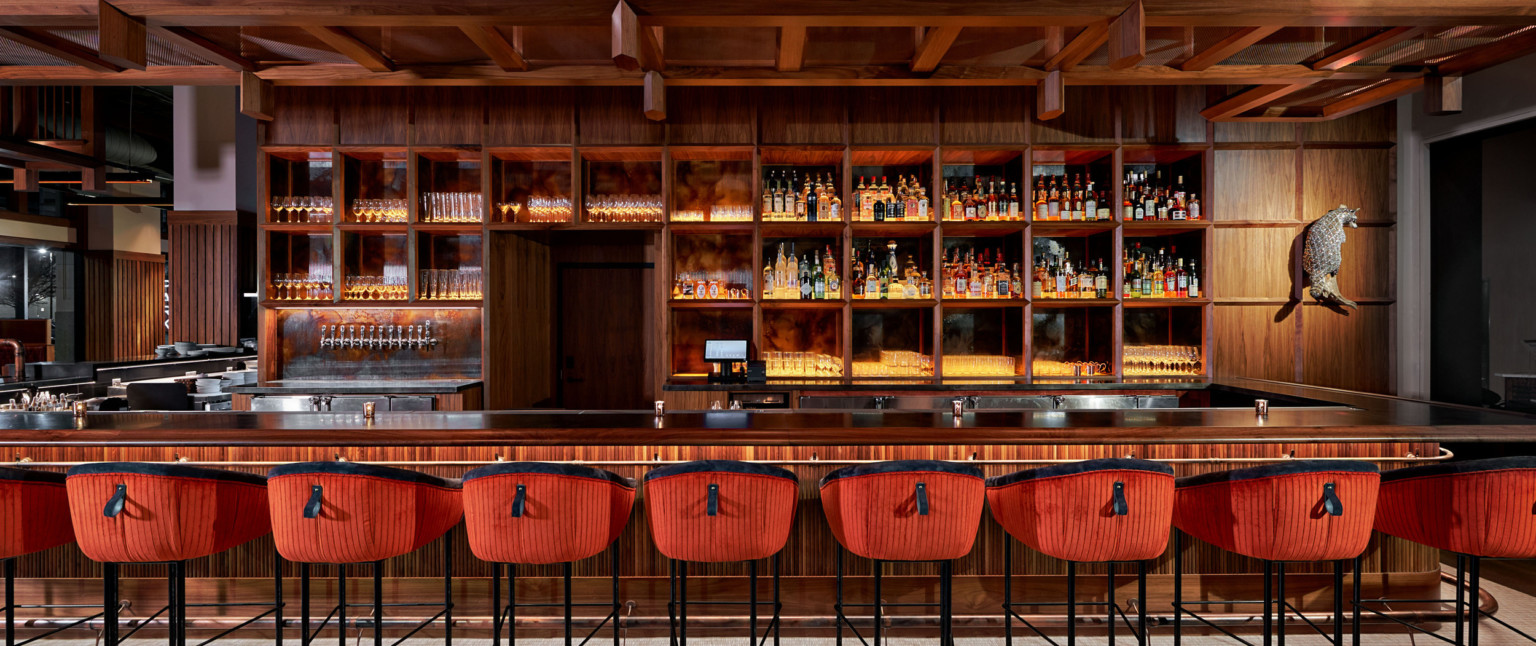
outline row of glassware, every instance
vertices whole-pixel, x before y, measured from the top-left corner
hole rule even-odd
[[[273,221],[283,223],[310,224],[331,222],[333,217],[333,199],[329,196],[278,196],[272,198],[271,206],[273,214]]]
[[[515,202],[503,202],[496,205],[503,222],[513,222],[526,206],[527,217],[521,221],[529,223],[569,223],[572,219],[571,199],[567,196],[553,196],[531,195],[523,205]]]
[[[1123,367],[1125,376],[1170,375],[1203,375],[1203,364],[1200,346],[1168,345],[1134,345],[1124,347],[1123,360]]]
[[[813,352],[799,352],[767,351],[763,353],[767,377],[799,377],[816,378],[839,377],[843,375],[842,357]]]
[[[301,273],[280,273],[274,274],[268,298],[272,300],[299,301],[330,300],[334,294],[334,286],[330,267],[323,266],[316,271]]]
[[[418,288],[421,300],[480,300],[483,295],[483,278],[481,268],[468,268],[466,269],[429,269],[421,270]]]
[[[586,200],[585,207],[588,222],[618,223],[641,222],[661,222],[664,209],[664,200],[658,195],[613,194],[611,195],[589,195]]]
[[[406,267],[397,265],[385,265],[382,275],[361,275],[345,277],[343,297],[351,300],[407,300],[408,290]]]
[[[422,201],[421,222],[440,223],[478,223],[484,221],[484,195],[478,192],[425,192],[421,194]]]
[[[676,210],[672,212],[670,217],[672,222],[751,222],[753,218],[753,210],[752,206],[736,205],[711,205],[707,211],[696,209]]]

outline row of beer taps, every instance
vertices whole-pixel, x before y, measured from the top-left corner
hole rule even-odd
[[[407,348],[412,349],[432,349],[439,341],[432,333],[432,320],[416,325],[397,325],[347,324],[321,325],[320,347],[335,349],[378,349],[387,350]]]

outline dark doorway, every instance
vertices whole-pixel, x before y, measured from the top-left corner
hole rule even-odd
[[[558,373],[557,394],[558,407],[569,409],[648,409],[646,381],[648,377],[645,300],[653,280],[653,264],[638,262],[594,263],[567,262],[556,265]]]

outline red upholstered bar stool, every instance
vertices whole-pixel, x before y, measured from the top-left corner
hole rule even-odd
[[[301,579],[302,644],[307,645],[336,616],[339,645],[347,645],[347,611],[349,606],[346,593],[347,565],[367,562],[373,565],[373,610],[374,645],[383,644],[382,564],[384,560],[408,554],[449,533],[463,517],[460,482],[410,470],[341,461],[291,463],[273,468],[268,474],[271,520],[276,547],[285,559],[299,563]],[[336,564],[338,571],[338,604],[311,633],[309,603],[310,564]],[[452,644],[451,536],[443,542],[443,599],[441,603],[391,603],[393,607],[442,606],[440,611],[408,632],[407,638],[442,618],[447,646]]]
[[[1533,637],[1500,619],[1481,610],[1479,603],[1480,563],[1482,559],[1536,559],[1536,514],[1532,513],[1536,495],[1536,457],[1514,456],[1470,461],[1441,463],[1384,472],[1374,526],[1377,531],[1457,554],[1457,592],[1455,600],[1374,599],[1362,601],[1358,578],[1354,590],[1355,611],[1354,640],[1359,643],[1359,610],[1381,614],[1363,603],[1454,602],[1456,610],[1455,644],[1478,645],[1478,620],[1487,617],[1531,641]],[[1465,585],[1470,574],[1470,588]]]
[[[14,586],[16,575],[16,561],[18,557],[75,542],[73,531],[68,514],[60,512],[68,508],[64,473],[40,471],[0,466],[0,559],[4,559],[5,613],[5,646],[15,646],[15,610],[19,608],[32,609],[82,607],[68,604],[39,604],[19,605],[15,603]],[[40,637],[48,636],[99,617],[99,613],[46,633]]]
[[[572,644],[572,606],[610,606],[610,613],[580,643],[585,644],[611,620],[614,645],[620,642],[619,553],[616,540],[629,520],[636,492],[634,481],[610,472],[578,465],[532,462],[501,462],[468,471],[463,478],[465,519],[470,547],[477,558],[493,564],[493,644],[500,646],[503,622],[509,624],[512,643],[516,638],[516,564],[563,564],[564,579],[565,644]],[[572,603],[572,562],[595,556],[607,548],[611,553],[612,603]],[[501,601],[501,575],[503,564],[507,564],[509,603],[505,607]],[[548,604],[520,604],[522,608]]]
[[[873,560],[874,601],[868,604],[843,604],[842,551],[836,556],[837,584],[837,643],[841,644],[844,623],[863,641],[862,637],[844,612],[844,607],[873,607],[873,643],[878,646],[882,635],[882,606],[938,606],[942,644],[952,643],[951,560],[967,555],[975,542],[985,498],[985,484],[981,470],[976,466],[945,461],[911,460],[855,465],[833,471],[822,479],[820,489],[823,508],[836,539],[844,549],[858,556]],[[884,604],[880,598],[883,561],[940,561],[941,574],[939,602],[918,604]]]
[[[669,628],[675,643],[687,646],[687,575],[689,562],[749,562],[749,600],[745,602],[699,602],[703,605],[747,605],[751,638],[757,641],[758,602],[757,597],[757,561],[773,555],[773,615],[769,625],[775,644],[779,644],[780,587],[778,554],[786,544],[798,500],[798,480],[790,470],[764,464],[725,460],[707,460],[674,464],[649,471],[645,476],[647,517],[657,549],[672,561],[670,569]]]
[[[1244,641],[1185,607],[1192,605],[1263,603],[1263,643],[1268,646],[1278,630],[1279,643],[1284,645],[1286,610],[1304,618],[1301,612],[1285,600],[1285,562],[1334,561],[1334,630],[1330,641],[1336,646],[1343,646],[1343,578],[1346,562],[1357,558],[1368,545],[1375,517],[1380,477],[1378,468],[1371,463],[1346,460],[1292,460],[1268,465],[1199,475],[1178,479],[1173,523],[1178,530],[1231,552],[1263,561],[1263,601],[1183,601],[1182,535],[1175,531],[1174,586],[1174,642],[1181,645],[1183,616],[1187,615],[1240,641]],[[1325,639],[1330,636],[1313,626]]]
[[[1139,622],[1131,629],[1143,646],[1148,642],[1146,602],[1146,562],[1165,553],[1172,520],[1174,485],[1173,468],[1161,463],[1136,459],[1108,458],[1049,466],[987,479],[987,501],[994,518],[1013,537],[1038,552],[1068,562],[1067,601],[1059,603],[1030,603],[1017,605],[1042,606],[1065,605],[1068,617],[1068,645],[1076,644],[1076,607],[1080,605],[1106,605],[1108,642],[1114,644],[1117,613],[1129,625],[1115,599],[1115,563],[1136,562],[1138,585],[1136,604]],[[1105,603],[1076,601],[1076,567],[1079,562],[1108,562],[1108,594]],[[1012,621],[1016,618],[1049,642],[1049,638],[1013,610],[1012,541],[1005,541],[1005,568],[1004,609],[1006,643],[1013,644]]]
[[[168,563],[170,603],[121,637],[125,639],[163,613],[168,614],[170,645],[185,645],[188,607],[273,606],[262,613],[215,637],[222,637],[269,614],[282,624],[281,571],[274,557],[274,603],[187,603],[185,583],[185,562],[227,550],[270,533],[266,484],[264,476],[171,463],[87,463],[68,469],[66,483],[70,516],[78,545],[87,558],[103,563],[104,591],[104,645],[118,645],[118,577],[120,564]]]

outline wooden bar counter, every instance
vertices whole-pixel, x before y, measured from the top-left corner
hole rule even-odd
[[[373,420],[341,413],[93,413],[79,423],[69,414],[0,413],[0,445],[9,457],[57,470],[76,462],[172,460],[263,473],[279,463],[338,459],[391,464],[451,477],[494,460],[584,461],[638,479],[656,462],[715,458],[769,461],[791,468],[800,478],[801,502],[782,563],[788,629],[817,630],[830,626],[835,543],[820,508],[816,487],[823,474],[852,461],[900,459],[976,460],[990,476],[1052,462],[1118,456],[1168,461],[1180,476],[1295,458],[1353,458],[1376,462],[1385,470],[1443,459],[1443,443],[1522,442],[1536,436],[1536,417],[1265,381],[1219,380],[1205,387],[1212,394],[1273,398],[1270,415],[1259,418],[1251,408],[1204,408],[1103,411],[975,412],[956,420],[951,413],[911,412],[707,411],[670,413],[581,411],[381,413]],[[626,612],[639,630],[655,629],[666,617],[667,563],[651,544],[642,502],[619,541],[623,596],[636,604]],[[984,518],[972,553],[956,562],[956,605],[962,628],[997,626],[1005,534],[991,518]],[[268,594],[272,560],[270,538],[189,565],[191,591],[243,598]],[[1364,556],[1368,591],[1387,583],[1396,595],[1438,585],[1438,553],[1423,547],[1378,535]],[[96,599],[98,569],[70,545],[20,559],[21,592]],[[1207,598],[1257,598],[1258,564],[1189,539],[1186,543],[1187,582]],[[460,606],[455,615],[473,623],[488,616],[488,566],[471,556],[461,532],[454,532],[453,564]],[[385,564],[392,599],[431,589],[443,556],[440,542]],[[1013,553],[1024,597],[1059,601],[1065,565],[1019,546]],[[937,591],[936,565],[889,564],[886,600],[928,601]],[[745,564],[708,564],[695,566],[698,599],[745,595]],[[560,592],[558,567],[521,567],[519,593],[525,601],[554,601]],[[601,557],[576,564],[578,601],[605,598],[610,559]],[[1167,612],[1172,553],[1155,562],[1148,604],[1154,614]],[[1322,570],[1297,565],[1290,589],[1312,601],[1329,580]],[[145,578],[125,594],[144,596],[137,608],[156,607],[164,583]],[[852,595],[863,594],[870,565],[862,559],[847,558]],[[1103,577],[1084,576],[1078,588],[1085,595],[1103,594]],[[158,576],[157,567],[131,569],[126,576]]]

